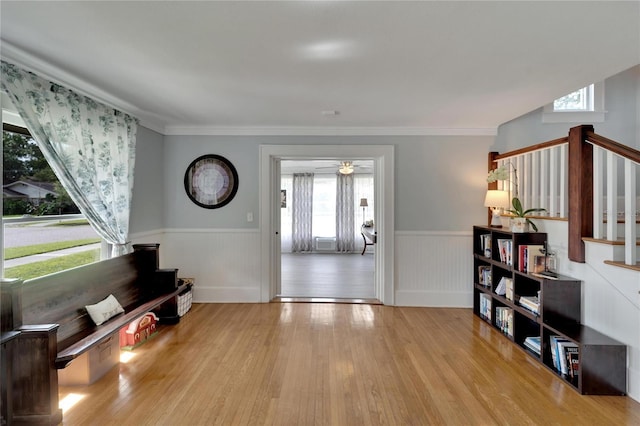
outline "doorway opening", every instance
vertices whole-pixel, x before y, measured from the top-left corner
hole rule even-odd
[[[366,241],[361,229],[366,225],[369,232],[375,232],[373,217],[375,211],[374,160],[345,160],[341,161],[317,159],[307,160],[284,160],[280,162],[281,177],[280,181],[281,195],[280,221],[281,257],[281,283],[275,295],[280,299],[344,299],[354,301],[376,301],[374,280],[375,262],[374,253],[376,245]]]
[[[260,149],[261,181],[260,208],[262,264],[263,280],[261,288],[261,301],[266,302],[274,300],[282,300],[282,265],[281,180],[281,167],[283,162],[321,159],[325,161],[338,162],[346,158],[356,161],[370,161],[373,166],[373,175],[375,206],[374,211],[369,211],[377,236],[377,244],[369,256],[373,258],[373,299],[388,305],[393,305],[393,244],[394,223],[393,200],[393,146],[369,145],[262,145]],[[361,252],[350,256],[362,256]],[[317,299],[312,296],[306,299]],[[367,213],[365,209],[365,221]]]

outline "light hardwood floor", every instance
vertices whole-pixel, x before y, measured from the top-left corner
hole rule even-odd
[[[375,297],[374,282],[374,253],[356,254],[319,254],[311,253],[297,254],[283,253],[281,265],[281,297],[309,298],[335,298],[358,299],[371,299]]]
[[[74,398],[79,401],[64,413],[64,425],[532,425],[640,425],[640,404],[627,397],[581,396],[478,318],[468,309],[416,308],[342,304],[269,303],[265,304],[196,304],[178,325],[161,327],[158,335],[132,352],[133,358],[110,371],[94,385],[60,388],[60,399]]]

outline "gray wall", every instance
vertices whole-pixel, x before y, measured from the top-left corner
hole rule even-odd
[[[160,229],[257,229],[259,225],[259,145],[264,144],[295,144],[318,145],[328,144],[375,145],[393,145],[395,149],[395,225],[397,231],[451,231],[468,230],[474,224],[486,222],[486,209],[482,206],[486,182],[486,155],[490,149],[503,152],[564,136],[575,123],[542,124],[542,108],[501,125],[497,137],[483,136],[187,136],[163,136],[142,127],[139,130],[131,224],[131,233]],[[187,198],[183,185],[184,173],[191,161],[203,154],[217,154],[227,157],[237,168],[239,176],[239,190],[233,201],[223,208],[210,210],[198,207]],[[593,124],[597,133],[631,146],[640,146],[639,123],[640,65],[605,80],[605,94],[606,122]],[[246,215],[253,212],[254,222],[248,222]]]
[[[593,124],[596,133],[632,147],[640,147],[640,124],[638,119],[640,115],[640,94],[640,65],[620,73],[605,80],[605,122],[599,123],[542,123],[542,107],[506,123],[499,127],[496,143],[491,150],[503,152],[566,136],[570,128],[580,124]]]
[[[318,145],[326,144],[373,145],[395,145],[395,203],[396,231],[441,230],[469,230],[473,224],[485,222],[486,210],[482,207],[486,180],[486,154],[494,140],[493,136],[395,136],[356,137],[296,136],[164,136],[164,227],[170,229],[192,228],[257,229],[259,222],[259,145],[264,144],[295,144]],[[198,207],[188,199],[183,186],[184,173],[191,161],[203,154],[219,154],[229,159],[239,171],[239,190],[233,201],[223,208],[210,210]],[[248,212],[254,213],[254,221],[250,223],[245,219]],[[140,174],[149,172],[151,168],[147,166]]]
[[[164,225],[164,184],[163,180],[164,170],[164,143],[162,135],[139,125],[137,134],[136,149],[136,159],[130,223],[130,234],[162,229]]]

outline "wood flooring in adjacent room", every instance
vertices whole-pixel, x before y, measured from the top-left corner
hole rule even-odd
[[[640,404],[627,397],[581,396],[486,323],[473,315],[471,309],[411,308],[359,304],[267,303],[263,304],[195,304],[176,326],[161,326],[158,335],[130,353],[132,357],[110,371],[93,385],[60,388],[61,401],[77,401],[64,411],[64,425],[298,425],[636,425],[640,424]]]
[[[375,299],[374,274],[374,267],[375,263],[373,253],[358,254],[308,253],[297,254],[283,253],[281,264],[281,297],[302,298],[330,298],[353,299]]]

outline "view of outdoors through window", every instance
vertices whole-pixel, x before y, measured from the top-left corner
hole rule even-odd
[[[553,104],[553,111],[593,111],[593,85],[590,85],[555,100]]]
[[[100,256],[100,238],[79,211],[57,179],[37,145],[24,128],[13,131],[3,130],[3,193],[4,277],[27,279],[49,274],[99,260]]]

